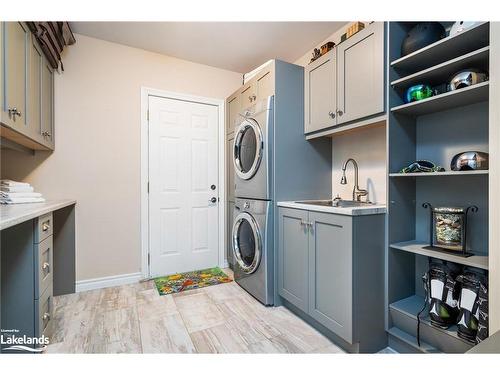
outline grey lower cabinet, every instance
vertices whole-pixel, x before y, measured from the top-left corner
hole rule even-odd
[[[357,352],[375,352],[385,347],[387,342],[384,324],[384,251],[385,215],[350,216],[280,207],[279,211],[278,246],[278,290],[281,297],[290,304],[302,312],[304,316],[320,326],[321,330],[332,334],[331,339],[348,351]]]

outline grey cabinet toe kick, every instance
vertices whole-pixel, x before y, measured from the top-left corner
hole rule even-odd
[[[0,264],[0,326],[3,339],[0,353],[9,353],[9,336],[35,338],[47,337],[50,343],[53,327],[53,296],[75,292],[75,201],[60,205],[54,211],[48,212],[40,205],[30,207],[42,213],[35,217],[29,216],[30,205],[20,208],[2,207],[1,212],[3,226],[1,231]],[[18,215],[21,209],[26,216],[16,216],[16,225],[10,225],[14,214]],[[32,342],[25,345],[32,349],[40,346]]]

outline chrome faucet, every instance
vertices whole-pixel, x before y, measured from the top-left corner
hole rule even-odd
[[[343,185],[347,185],[347,181],[346,174],[345,174],[347,166],[349,162],[352,162],[355,172],[355,178],[353,190],[353,201],[361,201],[361,197],[366,196],[368,196],[368,191],[363,189],[360,189],[358,183],[358,165],[357,163],[354,159],[350,158],[343,164],[342,169],[342,175],[341,182],[339,182]]]

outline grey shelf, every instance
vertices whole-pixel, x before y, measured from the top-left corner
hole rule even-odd
[[[425,83],[432,86],[440,84],[447,83],[452,76],[459,71],[464,69],[473,68],[481,69],[488,72],[489,64],[489,46],[487,46],[461,56],[407,76],[401,78],[391,82],[392,86],[398,89],[405,89],[413,85],[421,83]]]
[[[391,112],[397,114],[401,114],[409,116],[419,116],[476,103],[488,100],[489,96],[489,82],[484,82],[469,87],[449,92],[418,101],[391,108]]]
[[[421,316],[421,324],[425,327],[421,327],[421,334],[427,338],[427,343],[431,348],[435,347],[439,350],[442,346],[454,348],[453,352],[465,352],[475,345],[459,337],[457,333],[457,325],[452,326],[445,330],[431,325],[430,318],[428,314],[424,312]],[[424,305],[424,296],[413,295],[406,298],[402,299],[390,304],[389,306],[396,324],[401,324],[397,328],[403,330],[410,336],[416,333],[417,316]],[[405,331],[410,329],[413,334],[411,334]],[[398,316],[394,315],[395,312]]]
[[[399,353],[413,353],[415,352],[433,354],[440,354],[443,353],[431,345],[425,342],[421,341],[421,345],[418,347],[417,338],[400,329],[396,327],[391,327],[388,331],[389,335],[389,339],[390,347],[394,350]],[[394,338],[400,343],[394,342]],[[410,350],[404,347],[409,347],[412,349]],[[401,347],[401,343],[404,344]]]
[[[430,245],[426,242],[413,240],[404,242],[394,243],[389,246],[394,249],[416,254],[452,262],[481,269],[488,270],[488,256],[478,255],[473,255],[469,257],[463,257],[451,254],[452,253],[443,252],[425,248]]]
[[[456,57],[489,45],[489,22],[484,22],[475,27],[469,29],[453,36],[449,36],[438,41],[412,53],[391,62],[391,67],[399,70],[412,71],[416,71],[434,65],[438,64]]]
[[[452,176],[483,175],[488,175],[490,171],[486,170],[472,170],[470,171],[448,171],[440,172],[418,173],[390,173],[389,176],[392,177],[398,177],[396,178],[403,177],[429,177],[448,176]]]

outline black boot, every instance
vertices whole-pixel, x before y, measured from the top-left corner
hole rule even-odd
[[[461,288],[459,300],[459,305],[460,313],[458,319],[458,329],[457,333],[459,337],[475,343],[479,327],[479,321],[480,317],[479,304],[480,300],[479,297],[481,286],[486,284],[484,281],[485,277],[478,272],[471,270],[466,270],[463,274],[458,277],[457,280],[460,284]],[[480,319],[484,322],[484,317]],[[484,331],[484,323],[482,328]],[[481,300],[482,304],[485,301]]]

